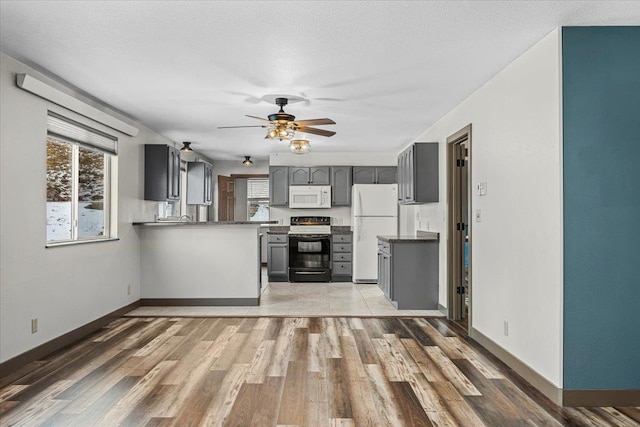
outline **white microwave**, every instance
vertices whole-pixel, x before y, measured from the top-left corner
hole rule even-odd
[[[331,186],[289,186],[289,208],[331,208]]]

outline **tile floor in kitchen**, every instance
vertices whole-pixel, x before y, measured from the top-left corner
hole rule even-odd
[[[166,307],[148,306],[140,307],[128,313],[127,316],[289,316],[368,316],[383,317],[444,316],[439,310],[396,310],[385,297],[376,284],[331,283],[268,283],[264,276],[266,286],[263,290],[260,306],[170,306]]]

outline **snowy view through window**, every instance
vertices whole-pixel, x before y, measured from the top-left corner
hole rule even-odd
[[[103,236],[105,224],[104,197],[105,167],[105,154],[49,136],[47,140],[47,242],[73,240],[74,201],[77,201],[77,239]],[[74,195],[73,183],[75,179],[73,175],[74,150],[76,150],[78,162],[77,173],[78,188]]]

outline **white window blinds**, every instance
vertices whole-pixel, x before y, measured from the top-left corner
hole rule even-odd
[[[47,121],[47,129],[48,133],[57,136],[74,141],[87,146],[98,149],[104,152],[112,154],[117,154],[117,138],[57,114],[52,112],[48,112]]]
[[[268,178],[251,178],[247,180],[247,199],[269,199],[269,182]]]

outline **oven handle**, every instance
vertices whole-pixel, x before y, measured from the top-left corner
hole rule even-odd
[[[326,274],[326,272],[295,272],[295,275],[322,275]]]

